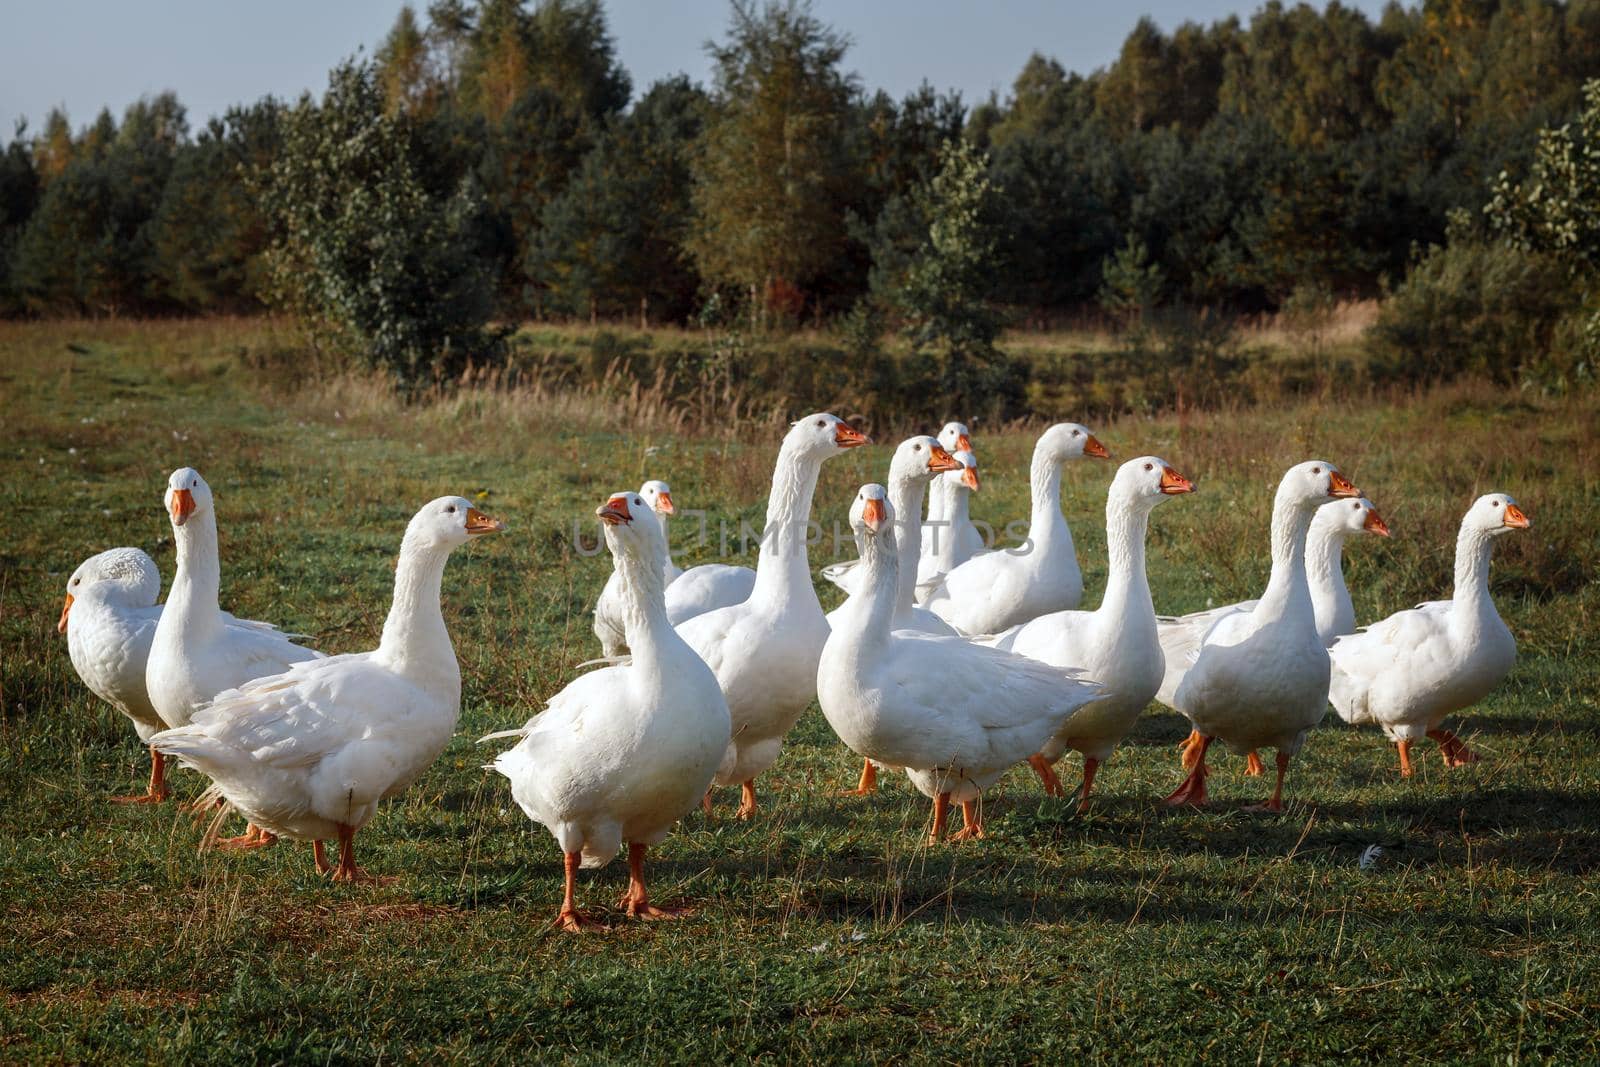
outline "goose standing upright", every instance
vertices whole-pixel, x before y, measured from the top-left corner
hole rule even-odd
[[[1463,516],[1457,539],[1453,600],[1429,602],[1396,614],[1333,643],[1330,699],[1340,717],[1353,724],[1376,722],[1397,746],[1402,776],[1412,775],[1411,745],[1425,735],[1438,743],[1446,766],[1455,767],[1478,759],[1451,731],[1440,728],[1446,715],[1476,703],[1496,687],[1516,662],[1516,641],[1495,608],[1487,583],[1494,540],[1506,533],[1531,527],[1530,519],[1513,498],[1503,492],[1481,496]]]
[[[894,511],[881,484],[861,487],[850,513],[864,563],[865,588],[847,603],[829,637],[819,664],[816,692],[824,714],[839,737],[857,754],[886,766],[904,769],[918,789],[934,801],[931,842],[942,838],[952,800],[962,805],[964,825],[955,838],[983,837],[982,817],[976,803],[983,789],[1065,727],[1071,717],[1098,697],[1099,685],[1078,680],[1076,673],[958,638],[894,629],[900,562],[906,558],[897,549]]]
[[[1342,571],[1342,553],[1345,542],[1352,537],[1369,534],[1388,538],[1391,532],[1371,501],[1364,497],[1318,508],[1307,537],[1305,557],[1308,581],[1318,633],[1324,645],[1329,646],[1340,636],[1356,630],[1354,608]],[[1253,610],[1259,601],[1249,600],[1176,617],[1158,617],[1159,633],[1165,657],[1164,677],[1155,699],[1170,707],[1206,633],[1224,617]],[[1264,768],[1256,752],[1249,752],[1246,775],[1261,776]],[[1181,747],[1186,755],[1199,741],[1198,731],[1192,731]]]
[[[1159,457],[1146,456],[1123,463],[1108,490],[1106,513],[1109,572],[1103,601],[1096,611],[1064,611],[1042,616],[1005,632],[990,644],[1055,666],[1076,668],[1103,686],[1104,698],[1070,719],[1066,732],[1057,735],[1029,760],[1050,795],[1062,795],[1063,790],[1051,766],[1069,747],[1084,754],[1084,773],[1078,811],[1086,810],[1098,766],[1109,758],[1153,697],[1162,679],[1163,657],[1146,570],[1145,544],[1150,514],[1169,496],[1193,492],[1195,486]]]
[[[956,631],[933,613],[916,605],[914,598],[921,539],[920,517],[924,495],[930,482],[943,475],[960,469],[957,461],[931,436],[915,436],[904,441],[897,447],[890,465],[889,498],[896,515],[907,516],[896,535],[897,550],[900,554],[893,628],[955,636]],[[867,795],[876,790],[876,767],[871,760],[866,760],[856,789],[845,791],[845,795]],[[861,593],[863,568],[856,567],[842,575],[833,575],[837,585],[850,588],[852,597]],[[827,615],[830,628],[846,607],[842,605]]]
[[[180,468],[171,475],[164,496],[176,547],[176,573],[154,634],[146,668],[146,683],[149,700],[162,721],[172,728],[188,725],[196,709],[221,693],[256,678],[280,673],[293,664],[319,658],[323,654],[293,643],[288,636],[270,628],[244,628],[228,625],[230,617],[219,608],[220,564],[214,498],[208,485],[194,468]],[[217,842],[223,848],[262,847],[274,839],[251,825],[244,835]]]
[[[973,452],[964,450],[952,453],[960,468],[934,478],[929,490],[929,516],[921,541],[921,553],[916,580],[916,589],[919,604],[935,588],[940,577],[987,549],[983,537],[970,519],[970,495],[979,490],[980,482],[977,459]]]
[[[614,568],[595,604],[593,629],[602,646],[603,655],[609,658],[628,653],[624,628],[624,611],[620,573]],[[662,568],[665,583],[668,587],[685,572],[671,561],[669,548],[670,542],[666,535],[667,520],[675,511],[668,484],[659,480],[649,480],[642,485],[637,494],[658,518],[663,532],[659,562]]]
[[[834,415],[820,412],[797,421],[786,435],[776,462],[758,561],[756,583],[748,600],[692,618],[678,626],[678,632],[716,674],[732,718],[732,736],[713,783],[720,785],[741,784],[740,818],[751,818],[757,809],[754,778],[777,760],[784,737],[816,694],[817,664],[830,629],[814,590],[806,551],[807,527],[816,483],[823,461],[871,440]]]
[[[976,455],[969,431],[965,424],[952,420],[944,425],[935,437],[944,449],[953,455],[963,451]],[[936,480],[928,499],[927,520],[930,524],[944,519],[944,502],[938,489],[941,480]]]
[[[1193,769],[1180,787],[1168,798],[1168,804],[1205,804],[1205,757],[1212,740],[1220,739],[1239,755],[1269,746],[1276,749],[1277,780],[1266,810],[1281,810],[1282,787],[1289,760],[1299,751],[1309,730],[1322,720],[1327,704],[1330,659],[1317,631],[1305,566],[1305,540],[1318,508],[1332,499],[1360,497],[1359,491],[1331,464],[1316,459],[1296,465],[1284,475],[1276,492],[1271,523],[1272,568],[1268,586],[1252,612],[1233,614],[1217,622],[1203,638],[1195,660],[1175,694],[1175,706],[1188,717],[1201,738],[1184,756]]]
[[[1031,518],[1027,543],[1019,548],[985,553],[968,560],[945,575],[925,600],[924,605],[964,634],[992,634],[1052,611],[1075,608],[1082,598],[1082,580],[1069,528],[1060,506],[1060,477],[1064,463],[1086,456],[1109,459],[1109,453],[1086,427],[1065,422],[1048,428],[1037,441],[1030,466]]]
[[[629,847],[630,885],[620,904],[631,918],[672,918],[677,912],[650,904],[643,871],[645,849],[664,840],[671,827],[700,802],[728,748],[731,718],[716,677],[673,628],[666,614],[663,580],[657,560],[665,548],[665,533],[641,494],[615,494],[597,510],[617,569],[630,662],[582,675],[550,700],[547,709],[509,735],[521,741],[490,765],[510,780],[513,797],[526,814],[549,829],[564,854],[565,892],[557,923],[566,930],[580,932],[585,920],[574,903],[578,867],[598,867],[608,863],[625,840]]]
[[[374,881],[354,860],[354,835],[373,818],[379,802],[402,791],[432,764],[451,739],[460,708],[460,671],[441,610],[441,577],[451,552],[470,539],[505,528],[460,497],[442,497],[428,503],[407,525],[396,568],[393,599],[377,650],[296,663],[282,673],[249,680],[194,711],[190,724],[154,735],[151,745],[210,776],[215,790],[268,835],[313,841],[317,872],[329,873],[322,841],[336,837],[341,850],[333,881]]]

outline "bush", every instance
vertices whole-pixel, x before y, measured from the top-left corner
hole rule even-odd
[[[1367,337],[1374,378],[1380,381],[1442,381],[1475,372],[1502,384],[1536,381],[1546,383],[1565,380],[1582,368],[1581,325],[1570,322],[1583,302],[1565,265],[1551,255],[1517,249],[1507,244],[1480,240],[1457,240],[1447,246],[1431,248],[1384,304]]]

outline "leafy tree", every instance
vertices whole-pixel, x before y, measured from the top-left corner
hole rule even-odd
[[[11,265],[12,252],[23,228],[36,208],[40,193],[40,180],[26,136],[26,122],[19,122],[12,140],[0,156],[0,315],[17,314],[22,308],[21,296],[14,288]]]
[[[710,47],[716,63],[716,115],[703,135],[694,168],[695,221],[688,247],[702,276],[711,284],[741,287],[764,306],[796,312],[805,287],[816,281],[840,255],[846,240],[845,204],[850,170],[844,146],[846,119],[857,87],[838,69],[849,42],[819,22],[801,0],[767,4],[759,9],[745,0],[735,0],[727,42]]]
[[[1575,122],[1542,131],[1529,174],[1524,181],[1516,181],[1503,170],[1494,182],[1492,198],[1483,210],[1492,229],[1520,249],[1550,253],[1572,262],[1577,270],[1592,271],[1600,266],[1600,78],[1587,82],[1583,88],[1585,105]]]
[[[373,66],[348,61],[332,71],[328,88],[320,103],[307,96],[282,116],[282,152],[257,185],[275,229],[268,254],[270,299],[300,316],[314,337],[409,386],[457,373],[472,360],[491,358],[499,351],[499,337],[484,326],[491,309],[492,282],[472,244],[478,199],[471,187],[430,188],[415,161],[423,146],[420,122],[404,113],[390,114]]]

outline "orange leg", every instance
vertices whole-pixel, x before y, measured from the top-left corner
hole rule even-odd
[[[701,802],[701,807],[705,816],[710,817],[713,812],[712,790],[708,788]]]
[[[961,806],[963,818],[963,828],[950,836],[952,841],[976,839],[983,839],[985,835],[982,825],[981,812],[977,801],[962,801]]]
[[[1247,810],[1275,812],[1281,812],[1283,808],[1281,795],[1286,772],[1291,757],[1280,751],[1276,755],[1277,776],[1274,790],[1272,796],[1265,804],[1254,806]]]
[[[586,918],[578,911],[575,902],[575,888],[577,873],[581,863],[582,853],[578,852],[564,853],[564,897],[555,925],[567,932],[580,933],[585,931]]]
[[[1187,770],[1192,770],[1200,758],[1199,753],[1204,737],[1197,729],[1193,729],[1190,735],[1180,745],[1180,758],[1181,766]]]
[[[1184,763],[1189,766],[1192,755],[1192,766],[1188,775],[1180,786],[1166,798],[1165,803],[1172,806],[1186,805],[1203,806],[1206,802],[1205,779],[1207,772],[1205,764],[1206,753],[1213,738],[1199,734],[1200,742],[1184,752]]]
[[[950,802],[950,793],[942,792],[935,796],[933,803],[933,826],[929,834],[928,844],[936,844],[942,839],[947,825]]]
[[[246,831],[243,835],[221,839],[215,842],[215,847],[220,851],[257,849],[270,846],[276,842],[277,836],[252,823],[247,823]]]
[[[692,908],[660,908],[650,904],[644,878],[643,863],[646,845],[634,842],[629,842],[629,886],[617,906],[623,908],[628,917],[649,920],[676,919],[692,912]]]
[[[1086,814],[1088,807],[1088,800],[1100,761],[1092,757],[1086,757],[1084,764],[1084,773],[1078,808],[1078,815]]]
[[[1258,753],[1252,750],[1247,756],[1246,776],[1257,777],[1264,775],[1264,765]]]
[[[736,817],[742,820],[750,820],[756,813],[758,808],[753,779],[742,782],[741,791],[741,803],[735,813]]]
[[[1403,739],[1396,743],[1399,756],[1402,777],[1408,778],[1412,776],[1413,770],[1410,751],[1412,744],[1411,739]]]
[[[877,787],[877,768],[869,759],[864,761],[863,767],[857,788],[840,791],[839,796],[864,796],[873,794]]]
[[[1469,749],[1451,731],[1439,729],[1429,731],[1427,735],[1438,743],[1442,756],[1447,767],[1455,767],[1479,761],[1479,757]]]
[[[339,824],[339,862],[332,875],[333,882],[356,882],[382,884],[394,880],[391,878],[380,878],[369,873],[357,865],[354,858],[353,840],[356,829],[345,824]]]
[[[1064,796],[1064,788],[1053,768],[1043,755],[1037,753],[1027,759],[1029,764],[1037,774],[1043,785],[1046,796]]]
[[[332,865],[327,861],[323,839],[314,839],[313,844],[314,865],[318,876],[326,876],[333,870]]]
[[[146,793],[111,798],[111,803],[122,804],[150,804],[162,802],[170,796],[170,791],[165,783],[164,774],[165,755],[153,748],[149,750],[151,755],[151,773]]]

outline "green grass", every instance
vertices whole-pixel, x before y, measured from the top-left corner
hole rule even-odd
[[[992,1061],[1027,1057],[1223,1061],[1596,1059],[1600,992],[1600,682],[1597,677],[1600,401],[1523,399],[1468,385],[1391,401],[1355,395],[1274,408],[1095,425],[1116,455],[1163,454],[1201,487],[1156,512],[1150,570],[1159,610],[1179,612],[1252,594],[1264,583],[1269,493],[1283,467],[1314,454],[1335,461],[1379,504],[1396,537],[1352,546],[1346,567],[1363,620],[1447,593],[1455,523],[1468,501],[1492,488],[1514,493],[1534,518],[1534,532],[1502,541],[1492,581],[1522,650],[1511,678],[1456,725],[1484,762],[1447,773],[1432,749],[1408,782],[1381,736],[1327,721],[1293,767],[1282,817],[1242,812],[1267,791],[1235,758],[1216,761],[1211,811],[1166,811],[1156,801],[1177,783],[1182,720],[1154,706],[1099,778],[1093,813],[1081,819],[1015,771],[988,797],[989,840],[926,848],[927,803],[898,778],[868,801],[835,798],[859,766],[813,709],[759,787],[765,808],[753,822],[692,815],[652,858],[654,896],[700,905],[684,922],[633,925],[607,910],[625,881],[621,865],[583,874],[580,902],[610,919],[606,932],[581,938],[549,932],[561,888],[554,842],[519,813],[472,738],[522,721],[596,652],[586,612],[609,564],[571,551],[572,520],[647,474],[669,479],[679,505],[758,520],[777,430],[737,440],[677,438],[580,398],[475,396],[405,410],[355,383],[295,390],[269,385],[238,358],[278,344],[267,323],[0,325],[0,488],[7,517],[0,558],[0,1059],[8,1061],[724,1060],[729,1058]],[[310,633],[329,652],[372,647],[386,611],[393,551],[415,506],[443,492],[479,493],[512,530],[458,553],[445,576],[446,609],[465,677],[460,733],[435,767],[359,837],[362,863],[399,881],[383,888],[330,886],[313,875],[307,846],[197,856],[198,829],[174,810],[113,807],[106,799],[141,784],[147,764],[130,728],[79,685],[54,627],[67,574],[87,554],[121,543],[146,547],[171,577],[171,540],[160,502],[167,471],[197,465],[215,489],[222,528],[224,607]],[[993,521],[1025,514],[1027,436],[981,433],[984,486],[973,513]],[[1094,605],[1104,578],[1103,492],[1112,468],[1084,462],[1067,472],[1066,501]],[[883,477],[887,445],[830,462],[816,498],[823,525],[841,518],[854,485]],[[1386,851],[1371,871],[1357,860],[1375,842]]]

